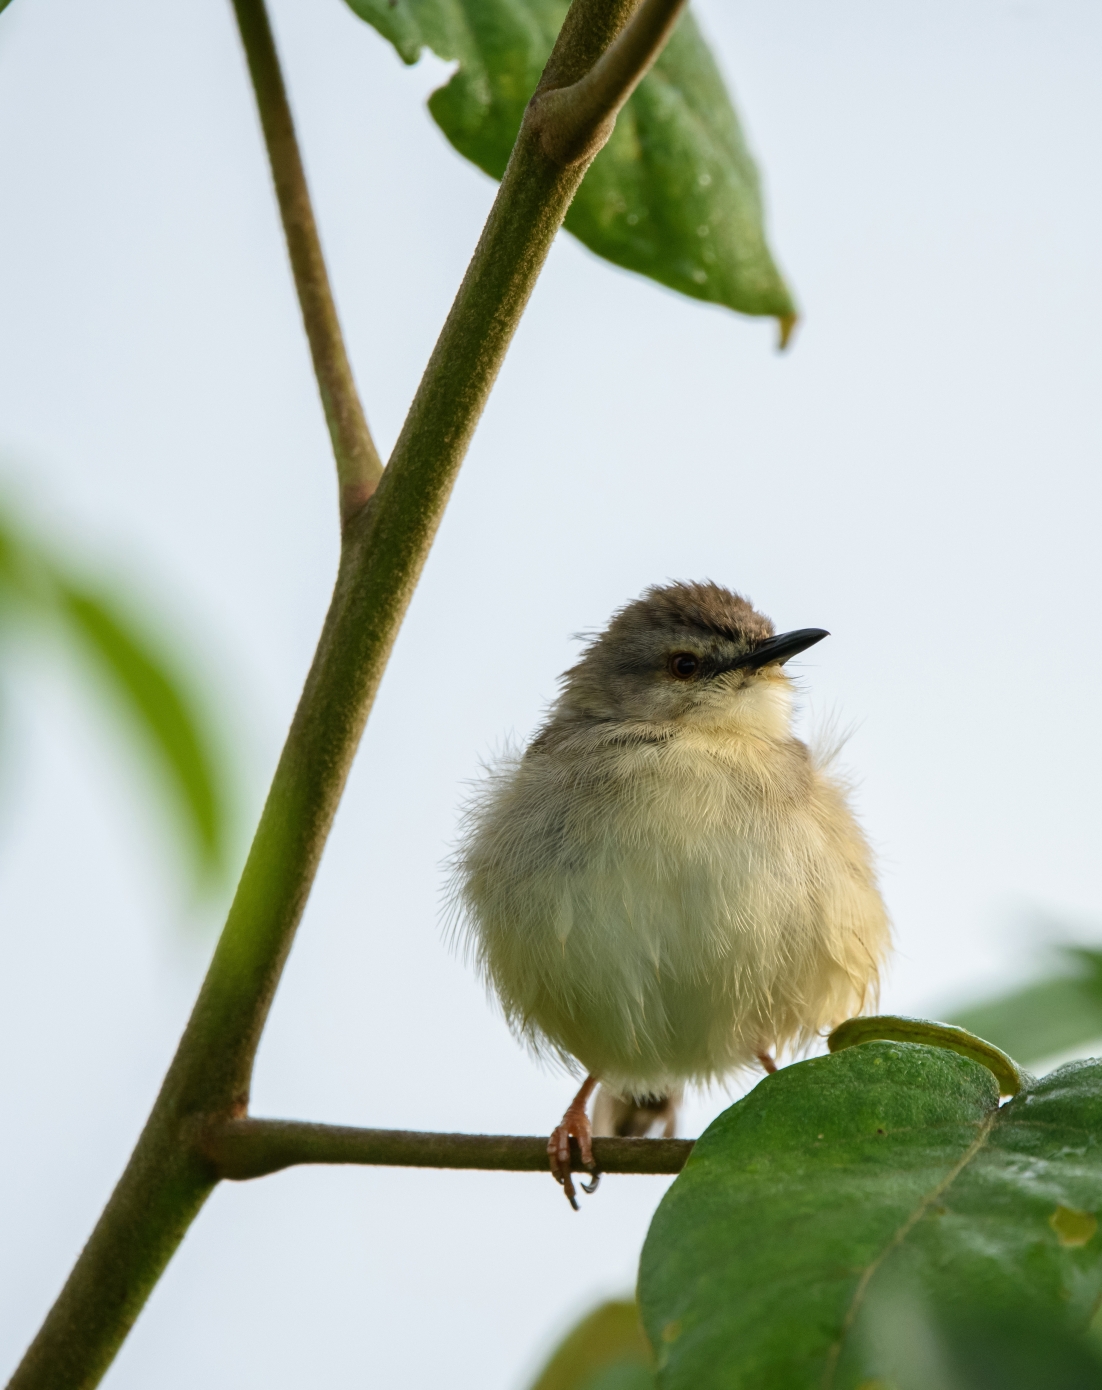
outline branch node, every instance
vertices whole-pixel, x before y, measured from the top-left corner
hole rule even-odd
[[[584,76],[568,86],[538,87],[526,111],[525,122],[537,138],[545,156],[563,169],[593,159],[612,134],[618,113],[660,53],[680,15],[686,0],[643,0],[630,20]]]

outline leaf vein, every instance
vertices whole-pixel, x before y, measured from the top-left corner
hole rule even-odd
[[[896,1230],[881,1252],[872,1260],[862,1273],[848,1307],[837,1338],[828,1351],[827,1362],[822,1382],[822,1390],[831,1390],[844,1341],[855,1321],[871,1280],[891,1252],[900,1246],[929,1209],[948,1189],[960,1174],[985,1145],[999,1113],[996,1108],[984,1121],[975,1139],[958,1161],[935,1187],[921,1199],[914,1209]]]

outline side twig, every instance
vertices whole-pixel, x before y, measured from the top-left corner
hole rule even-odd
[[[214,1125],[204,1136],[200,1146],[221,1179],[243,1180],[264,1176],[299,1164],[347,1164],[548,1173],[547,1137],[509,1136],[381,1130],[301,1122],[245,1118]],[[632,1138],[596,1138],[593,1151],[601,1173],[644,1174],[679,1173],[694,1145],[692,1140]],[[575,1155],[575,1171],[582,1171],[580,1155]]]
[[[8,1385],[10,1390],[91,1390],[99,1382],[179,1243],[221,1175],[201,1144],[212,1125],[246,1115],[255,1053],[376,691],[481,411],[553,241],[586,168],[611,128],[607,121],[583,140],[585,155],[564,166],[543,148],[534,107],[529,107],[490,215],[378,488],[363,502],[377,473],[342,345],[263,0],[234,0],[266,132],[297,285],[338,460],[345,516],[339,569],[331,605],[222,936],[171,1066],[129,1162],[57,1300]],[[638,8],[638,0],[573,0],[548,64],[543,88],[571,86],[593,68]],[[639,75],[621,63],[616,70],[627,91]],[[642,72],[655,53],[644,45],[636,60]]]
[[[585,76],[568,86],[545,85],[549,79],[542,80],[531,102],[529,122],[538,134],[543,152],[558,164],[567,165],[578,160],[590,161],[609,138],[617,115],[665,45],[684,7],[685,0],[644,0],[631,21]]]
[[[269,17],[262,0],[232,0],[252,80],[298,297],[337,466],[342,525],[365,504],[377,487],[384,468],[371,436],[352,374],[330,285]]]

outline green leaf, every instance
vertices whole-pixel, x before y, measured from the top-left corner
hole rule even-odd
[[[1063,955],[1077,972],[1047,978],[995,999],[969,1006],[955,1013],[953,1022],[985,1037],[1028,1064],[1102,1038],[1102,952],[1079,948],[1065,948]]]
[[[602,1304],[585,1316],[563,1339],[533,1384],[530,1390],[654,1390],[653,1358],[640,1325],[637,1307],[633,1301],[610,1301]]]
[[[695,298],[717,303],[747,314],[776,316],[785,330],[795,314],[794,303],[766,244],[759,177],[718,67],[691,14],[686,11],[661,56],[622,110],[611,138],[589,169],[566,217],[566,227],[596,254]],[[562,0],[347,0],[352,9],[392,43],[406,63],[415,63],[424,47],[460,65],[449,82],[431,96],[428,108],[456,150],[495,178],[502,177],[526,105],[535,88],[568,7]]]
[[[1000,1110],[995,1079],[985,1067],[952,1051],[913,1043],[871,1042],[783,1069],[727,1111],[704,1134],[655,1215],[640,1262],[640,1303],[645,1326],[657,1351],[662,1390],[955,1390],[1028,1390],[1098,1385],[1102,1365],[1084,1334],[1102,1293],[1102,1239],[1096,1229],[1102,1204],[1102,1063],[1077,1063],[1032,1084]]]
[[[54,638],[90,660],[123,709],[125,729],[133,735],[144,760],[179,812],[198,882],[212,882],[225,866],[228,839],[227,780],[199,703],[170,657],[101,585],[74,578],[46,546],[8,512],[0,512],[0,619],[6,616]],[[7,629],[0,621],[0,638]]]
[[[221,869],[226,835],[224,798],[209,738],[178,675],[117,603],[105,595],[57,578],[59,609],[73,635],[91,655],[123,704],[130,726],[148,741],[167,786],[181,813],[202,870],[214,876]]]

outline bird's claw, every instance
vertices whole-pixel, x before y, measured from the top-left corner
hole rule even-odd
[[[548,1152],[552,1174],[564,1189],[565,1194],[574,1210],[578,1210],[574,1186],[571,1176],[570,1131],[565,1121],[554,1129],[548,1141]]]
[[[589,1119],[584,1107],[580,1108],[571,1107],[564,1115],[562,1122],[552,1133],[548,1142],[548,1152],[552,1174],[562,1186],[566,1197],[575,1211],[579,1210],[572,1175],[571,1139],[576,1141],[583,1166],[592,1174],[592,1182],[580,1184],[585,1192],[591,1193],[596,1190],[599,1180],[592,1149],[592,1133]]]

